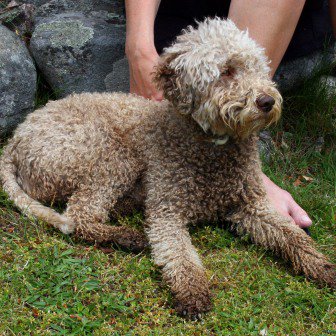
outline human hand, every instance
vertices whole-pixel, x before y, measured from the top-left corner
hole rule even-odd
[[[154,47],[150,50],[135,50],[131,48],[126,52],[129,64],[130,76],[130,92],[137,94],[149,99],[159,101],[163,100],[163,95],[161,91],[160,92],[153,82],[153,74],[155,66],[159,63],[159,56]]]
[[[294,223],[303,229],[307,228],[312,225],[312,221],[304,210],[298,205],[290,194],[286,191],[282,189],[278,186],[272,181],[263,173],[262,177],[268,198],[272,205],[273,205],[277,212],[290,219]]]

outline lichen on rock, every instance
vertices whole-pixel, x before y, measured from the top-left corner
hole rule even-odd
[[[58,96],[65,96],[71,93],[78,92],[101,92],[106,91],[105,78],[113,69],[113,63],[122,58],[124,54],[125,32],[125,25],[113,24],[104,19],[104,17],[88,15],[80,12],[67,12],[60,14],[55,14],[50,17],[45,17],[38,20],[30,42],[30,49],[35,60],[44,77]]]
[[[50,31],[52,34],[50,38],[50,42],[53,47],[57,47],[68,46],[75,48],[81,48],[93,37],[94,33],[93,28],[84,26],[83,22],[77,20],[72,21],[56,21],[47,23],[43,23],[37,26],[34,33],[37,38],[46,32]]]

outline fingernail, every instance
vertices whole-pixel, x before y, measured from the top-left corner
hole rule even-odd
[[[301,218],[302,223],[308,224],[311,225],[312,224],[312,220],[306,215],[302,217]]]

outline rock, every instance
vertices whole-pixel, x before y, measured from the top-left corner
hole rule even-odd
[[[264,130],[259,133],[259,139],[258,143],[259,153],[266,163],[269,163],[272,155],[274,152],[275,148],[274,143],[269,130]]]
[[[336,93],[336,77],[334,76],[322,76],[320,79],[320,85],[323,87],[325,87],[328,97],[335,97]]]
[[[30,45],[31,51],[36,62],[48,82],[59,96],[65,96],[73,92],[99,92],[106,91],[105,82],[105,77],[113,71],[113,63],[124,56],[125,30],[125,25],[111,24],[99,17],[93,17],[77,12],[68,13],[57,14],[49,18],[41,18],[38,22],[32,36]]]
[[[29,36],[32,30],[33,24],[33,14],[35,7],[30,4],[20,4],[15,1],[11,1],[6,7],[2,8],[0,6],[0,23],[4,25],[11,30],[19,33],[22,38]]]
[[[314,148],[315,151],[321,153],[322,150],[324,146],[325,141],[323,136],[319,137],[318,137],[315,143]]]
[[[33,109],[34,105],[34,100],[36,89],[36,70],[32,59],[28,51],[22,41],[15,34],[5,27],[0,25],[0,109],[0,135],[2,136],[12,130],[23,119],[25,115]]]
[[[67,12],[81,12],[87,14],[93,12],[98,12],[105,11],[111,20],[115,20],[119,23],[125,23],[124,6],[124,1],[120,0],[57,0],[39,1],[27,0],[31,3],[40,3],[37,8],[36,13],[36,18],[45,17],[49,17],[52,15],[61,14]]]
[[[116,61],[113,65],[113,71],[106,76],[105,81],[106,90],[108,91],[115,92],[129,92],[129,69],[128,62],[126,58],[122,58],[121,60]]]
[[[280,91],[285,92],[297,87],[301,84],[306,80],[312,76],[313,72],[317,69],[323,64],[328,64],[332,63],[335,59],[335,53],[334,49],[336,46],[334,45],[329,49],[325,52],[322,51],[316,52],[314,54],[292,60],[280,65],[274,77],[275,82],[278,84]]]
[[[49,1],[51,0],[20,0],[23,2],[29,4],[31,4],[37,7],[42,5],[48,2]]]

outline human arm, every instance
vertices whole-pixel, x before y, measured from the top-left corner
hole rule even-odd
[[[126,0],[126,41],[126,55],[129,63],[130,75],[130,92],[155,100],[162,100],[162,94],[152,82],[152,73],[156,64],[158,63],[159,57],[154,44],[154,25],[155,17],[161,0]]]

